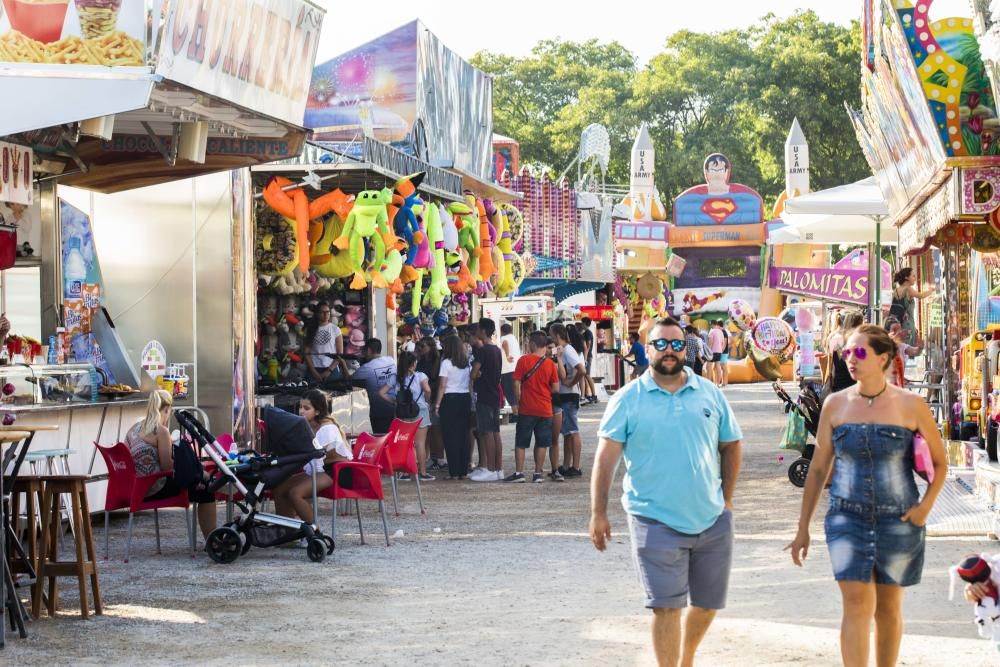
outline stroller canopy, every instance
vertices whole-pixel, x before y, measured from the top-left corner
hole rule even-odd
[[[272,455],[280,456],[309,453],[315,451],[313,432],[305,418],[271,406],[263,408],[262,417],[266,433],[267,451]]]

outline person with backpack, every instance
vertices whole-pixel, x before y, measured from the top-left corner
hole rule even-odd
[[[415,445],[418,473],[421,481],[434,481],[435,477],[426,472],[427,452],[426,444],[429,428],[431,424],[428,401],[432,395],[428,375],[417,370],[417,356],[410,352],[404,351],[399,354],[396,373],[396,382],[383,386],[379,391],[380,397],[393,403],[395,417],[405,421],[418,421],[420,426],[415,437]],[[398,479],[409,480],[409,475],[401,472]]]
[[[154,390],[149,396],[145,418],[130,428],[126,435],[126,442],[131,452],[137,476],[146,476],[165,471],[172,471],[176,474],[153,482],[145,497],[146,501],[169,498],[177,495],[186,487],[191,501],[198,504],[198,522],[205,538],[217,526],[215,495],[207,491],[199,478],[203,476],[203,471],[196,471],[190,480],[175,469],[175,448],[186,447],[193,453],[188,444],[183,441],[176,445],[172,443],[168,427],[172,412],[173,399],[171,394],[163,390]]]
[[[536,331],[529,338],[529,353],[520,358],[513,372],[513,390],[520,406],[519,418],[516,424],[515,447],[515,472],[503,481],[521,483],[526,481],[524,474],[525,452],[531,445],[532,437],[535,441],[533,483],[544,483],[543,469],[546,451],[552,446],[552,425],[553,413],[551,395],[559,391],[559,378],[555,363],[546,355],[550,339],[542,332]],[[553,464],[553,480],[564,480]]]

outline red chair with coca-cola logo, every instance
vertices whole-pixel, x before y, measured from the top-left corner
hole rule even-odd
[[[416,481],[416,487],[421,514],[426,514],[423,502],[415,450],[415,438],[420,426],[421,421],[406,421],[398,419],[394,419],[386,436],[386,456],[389,466],[388,473],[391,477],[391,481],[395,513],[398,518],[399,514],[397,492],[397,473],[407,473]]]
[[[156,533],[157,553],[161,554],[158,510],[165,508],[183,508],[185,512],[185,522],[192,554],[195,550],[193,525],[188,512],[190,503],[186,488],[175,496],[154,500],[146,500],[145,495],[157,480],[173,475],[172,471],[162,471],[153,475],[137,476],[131,451],[126,443],[120,442],[109,447],[94,443],[104,459],[108,470],[108,481],[105,504],[105,560],[109,559],[109,520],[111,511],[127,508],[129,513],[128,534],[124,562],[128,563],[133,532],[134,513],[153,509]]]
[[[386,455],[386,436],[376,436],[362,432],[353,446],[353,461],[339,461],[334,464],[332,472],[333,484],[325,490],[319,493],[320,497],[332,500],[331,537],[335,538],[335,530],[337,510],[336,501],[342,499],[354,499],[362,545],[364,542],[364,535],[360,512],[359,499],[378,500],[387,547],[389,541],[383,489],[381,477],[389,467]]]

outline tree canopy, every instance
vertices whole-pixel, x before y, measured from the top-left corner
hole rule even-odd
[[[663,50],[641,68],[633,54],[617,42],[545,40],[536,45],[529,57],[517,58],[484,51],[474,56],[472,63],[494,77],[494,130],[519,141],[522,161],[560,172],[576,155],[581,131],[592,122],[606,125],[611,138],[612,150],[608,181],[627,184],[631,146],[641,121],[648,122],[656,150],[656,184],[665,199],[671,199],[690,186],[703,182],[702,162],[710,152],[723,152],[733,162],[733,180],[757,188],[770,206],[784,188],[784,141],[795,116],[809,140],[812,189],[816,190],[859,180],[870,174],[843,105],[859,106],[860,31],[856,22],[849,28],[821,21],[813,11],[801,11],[783,19],[769,14],[747,28],[706,34],[680,30],[666,39]]]

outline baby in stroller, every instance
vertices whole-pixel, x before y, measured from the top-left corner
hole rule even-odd
[[[242,452],[233,458],[189,411],[179,410],[174,413],[179,423],[215,464],[207,488],[215,494],[228,484],[232,485],[237,493],[234,502],[242,513],[232,521],[212,531],[206,541],[206,550],[214,562],[230,563],[249,551],[251,546],[270,547],[305,539],[310,560],[320,562],[334,551],[334,541],[310,523],[293,518],[258,511],[264,491],[273,489],[302,469],[307,462],[325,457],[325,451],[313,446],[313,433],[304,418],[267,406],[262,414],[267,441],[268,453]]]

